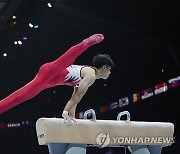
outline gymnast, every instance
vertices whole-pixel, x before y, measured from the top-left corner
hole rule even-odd
[[[45,64],[40,67],[39,71],[33,80],[24,86],[0,101],[0,114],[1,114],[23,102],[30,99],[34,97],[43,90],[49,88],[59,85],[63,85],[74,86],[74,91],[71,98],[67,103],[62,114],[63,119],[64,118],[68,125],[75,121],[75,113],[77,104],[81,101],[82,98],[90,86],[94,83],[96,79],[106,79],[109,77],[111,68],[114,67],[114,63],[109,55],[103,54],[99,54],[93,57],[92,66],[88,66],[74,65],[73,64],[77,57],[83,53],[87,49],[93,45],[101,42],[105,37],[101,34],[95,34],[85,39],[80,43],[72,47],[57,59],[51,62]]]

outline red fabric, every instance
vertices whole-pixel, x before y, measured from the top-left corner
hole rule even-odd
[[[86,49],[94,44],[98,43],[103,40],[103,36],[100,34],[96,34],[86,39],[82,42],[72,47],[66,52],[64,54],[54,61],[45,64],[41,66],[38,73],[35,77],[34,79],[24,86],[0,101],[0,114],[1,114],[10,109],[25,101],[30,99],[34,97],[43,90],[57,85],[59,84],[63,84],[61,81],[61,77],[59,76],[60,72],[64,70],[67,67],[73,64],[76,58],[83,53]]]

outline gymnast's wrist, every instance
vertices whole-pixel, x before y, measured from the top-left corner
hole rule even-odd
[[[66,111],[64,110],[62,114],[62,116],[63,118],[68,116],[69,115],[68,111]]]

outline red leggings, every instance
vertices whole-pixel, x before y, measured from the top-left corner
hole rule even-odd
[[[81,54],[89,47],[94,44],[83,44],[82,42],[78,44],[70,48],[70,49],[57,59],[56,60],[49,63],[47,63],[41,66],[38,73],[32,81],[31,81],[23,87],[19,89],[2,100],[0,102],[0,114],[1,114],[6,111],[23,102],[32,98],[45,89],[48,88],[48,81],[52,80],[57,74],[70,65],[72,65],[77,57]],[[52,84],[51,88],[53,86]]]

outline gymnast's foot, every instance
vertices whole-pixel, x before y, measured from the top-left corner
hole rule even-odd
[[[85,45],[86,47],[86,45],[90,46],[101,42],[104,38],[105,37],[101,34],[95,34],[93,35],[88,38],[84,40],[83,41],[83,45]]]

